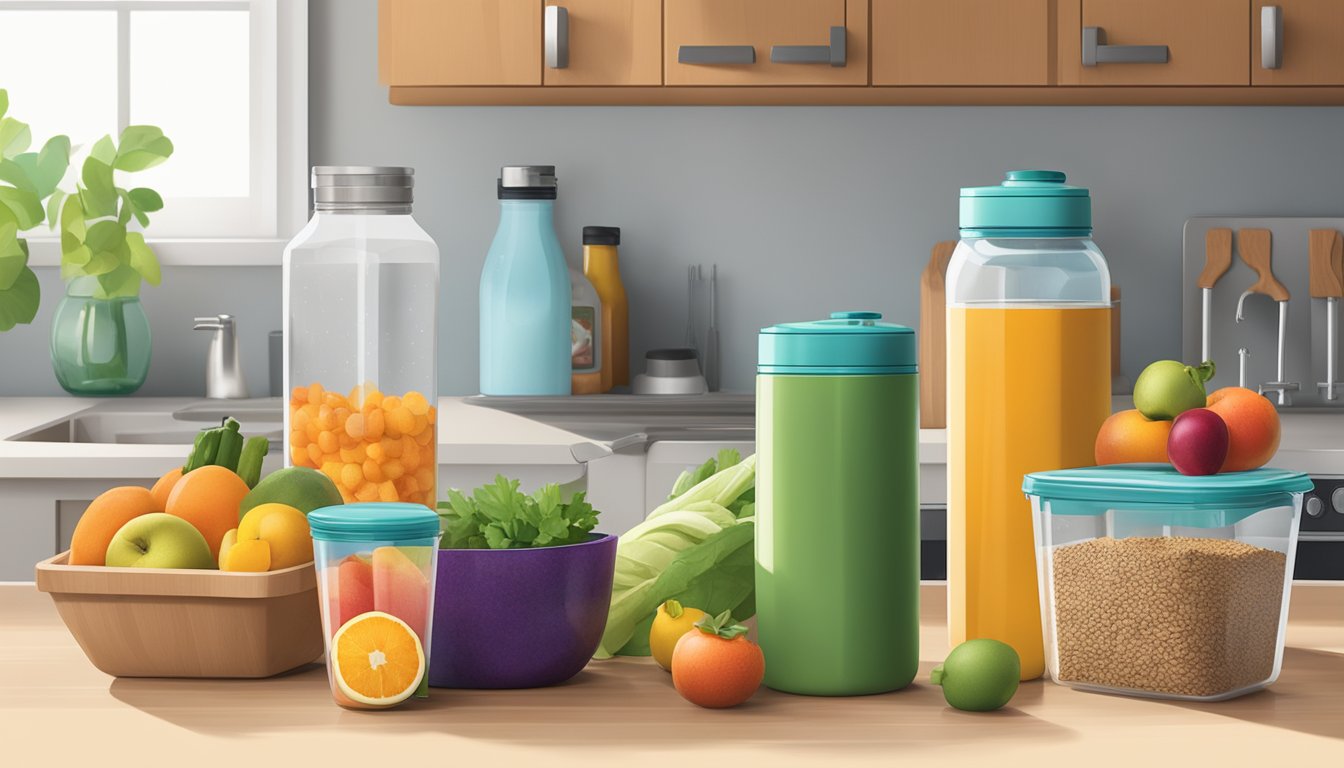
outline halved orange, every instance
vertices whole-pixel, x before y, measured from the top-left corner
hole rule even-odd
[[[390,706],[399,703],[415,693],[425,673],[426,661],[420,639],[403,620],[384,612],[370,611],[350,619],[336,632],[331,644],[332,675],[341,693],[356,703],[378,707]]]

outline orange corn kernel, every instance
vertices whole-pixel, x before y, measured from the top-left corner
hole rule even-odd
[[[415,441],[418,445],[423,447],[429,445],[436,435],[434,428],[426,428],[415,433],[414,438]]]
[[[380,443],[387,458],[396,459],[402,457],[403,447],[403,443],[399,438],[384,437]]]
[[[421,416],[426,414],[429,408],[429,404],[424,395],[415,391],[406,394],[401,403],[414,415]]]
[[[350,447],[343,447],[340,451],[340,457],[343,463],[363,463],[367,457],[367,448],[362,444],[357,444]]]
[[[379,440],[383,437],[385,430],[385,417],[383,412],[379,409],[375,408],[364,415],[365,419],[364,428],[365,434],[365,438],[371,441],[375,441]]]
[[[296,404],[300,404],[308,402],[309,387],[296,387],[292,388],[290,402]]]
[[[379,500],[386,502],[394,502],[399,500],[399,494],[392,481],[384,481],[378,485]]]
[[[330,431],[322,431],[319,435],[317,443],[324,454],[328,454],[335,453],[339,447],[339,443],[336,434]]]
[[[310,385],[308,389],[307,402],[311,404],[320,404],[321,402],[324,391],[321,385],[315,382]]]
[[[320,466],[323,457],[322,452],[316,443],[309,443],[306,448],[306,461],[300,462],[296,461],[295,463],[301,466],[306,466],[314,468]]]
[[[291,446],[290,453],[291,463],[297,466],[303,466],[307,464],[308,454],[305,446]]]
[[[351,413],[344,423],[344,430],[347,435],[356,440],[362,440],[365,436],[365,416],[361,413]]]
[[[344,465],[342,463],[334,461],[324,461],[321,466],[320,471],[336,483],[340,483],[342,470]]]
[[[364,476],[369,482],[378,483],[383,482],[385,478],[382,467],[378,463],[371,460],[366,460],[362,465],[362,471]]]
[[[387,410],[387,430],[394,435],[404,435],[413,433],[415,426],[415,417],[406,406],[399,406],[394,409]]]
[[[386,457],[383,447],[381,443],[376,442],[368,444],[365,450],[367,458],[372,460],[381,464]]]
[[[377,485],[370,483],[364,485],[355,492],[355,498],[360,501],[369,502],[378,500],[379,496],[379,490]]]
[[[400,460],[394,459],[382,464],[380,468],[383,474],[387,479],[396,480],[405,474],[405,468]]]
[[[341,474],[341,482],[348,487],[354,489],[359,487],[364,481],[364,477],[362,465],[352,463],[344,465]]]

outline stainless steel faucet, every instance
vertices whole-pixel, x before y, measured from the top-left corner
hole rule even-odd
[[[241,369],[234,318],[226,313],[215,316],[195,318],[194,330],[214,330],[208,349],[206,365],[206,397],[212,399],[247,399],[249,395]]]

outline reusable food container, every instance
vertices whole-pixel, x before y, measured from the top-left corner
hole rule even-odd
[[[312,534],[329,680],[335,701],[344,707],[370,709],[394,706],[414,694],[425,696],[431,644],[432,612],[440,528],[437,514],[421,505],[402,503],[359,503],[315,509],[308,517]]]
[[[759,642],[766,659],[765,685],[778,690],[809,695],[855,695],[885,692],[905,687],[917,672],[919,566],[916,341],[910,328],[882,322],[877,312],[835,312],[826,320],[778,325],[760,331],[757,388],[757,449],[755,577]]]
[[[437,566],[439,583],[470,586],[438,591],[434,604],[434,625],[452,629],[434,635],[429,678],[431,686],[479,689],[546,687],[566,681],[582,670],[599,646],[610,607],[617,540],[615,535],[593,534],[589,541],[569,545],[523,549],[441,549]]]
[[[1023,486],[1033,508],[1047,669],[1052,680],[1079,689],[1169,699],[1222,700],[1264,688],[1276,680],[1281,664],[1302,499],[1313,484],[1305,474],[1267,468],[1206,476],[1183,476],[1168,465],[1134,464],[1040,472],[1026,475]]]
[[[501,169],[497,190],[501,212],[498,228],[486,257],[480,280],[480,382],[481,394],[507,396],[571,395],[571,294],[566,261],[554,228],[553,211],[558,189],[554,166],[506,166]]]
[[[98,670],[116,677],[253,678],[269,677],[316,661],[323,649],[316,583],[312,567],[307,564],[267,573],[228,573],[210,570],[68,566],[69,551],[36,564],[36,588],[50,594],[64,623],[91,662]]]
[[[1065,184],[1065,174],[1054,171],[1011,171],[1001,185],[961,189],[960,240],[949,263],[946,280],[947,322],[948,625],[952,647],[973,638],[991,638],[1010,644],[1020,656],[1022,680],[1038,678],[1045,669],[1029,508],[1020,491],[1024,473],[1093,464],[1095,434],[1110,413],[1110,280],[1106,261],[1092,240],[1091,200],[1088,189]]]
[[[436,499],[437,310],[439,263],[438,247],[411,217],[413,169],[396,167],[316,166],[312,173],[315,213],[308,225],[286,246],[283,263],[283,330],[285,390],[288,394],[286,465],[319,469],[334,481],[346,501],[418,502],[432,508]]]

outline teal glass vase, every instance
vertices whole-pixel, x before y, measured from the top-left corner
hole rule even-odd
[[[51,356],[54,373],[61,386],[71,394],[90,396],[121,395],[133,393],[144,383],[150,364],[151,332],[148,320],[138,297],[100,298],[96,296],[98,285],[95,278],[81,277],[71,280],[54,316],[51,339]]]

